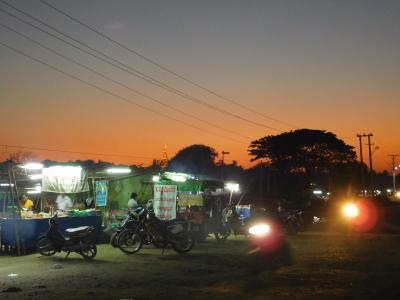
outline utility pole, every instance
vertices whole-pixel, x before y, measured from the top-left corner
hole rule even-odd
[[[368,139],[369,158],[370,178],[370,182],[371,196],[373,196],[374,187],[373,186],[373,173],[372,160],[371,143],[371,137],[374,135],[371,133],[366,135]]]
[[[399,156],[400,156],[399,154],[391,154],[387,156],[392,157],[392,164],[393,180],[393,195],[397,194],[396,193],[396,175],[395,170],[396,172],[396,168],[395,164],[396,166],[395,158]]]
[[[222,153],[221,171],[221,181],[224,182],[224,156],[228,154],[229,154],[231,153],[223,150]]]
[[[363,155],[362,144],[362,137],[364,137],[367,135],[363,134],[357,134],[358,139],[359,137],[360,155],[360,159],[361,177],[361,184],[362,194],[364,198],[365,196],[365,186],[364,169]]]

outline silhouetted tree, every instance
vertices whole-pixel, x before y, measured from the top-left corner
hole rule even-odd
[[[348,145],[343,141],[337,138],[335,134],[321,130],[300,129],[273,136],[266,136],[251,143],[248,151],[253,161],[261,159],[266,159],[271,165],[279,170],[289,173],[303,173],[310,175],[317,173],[326,173],[340,165],[344,165],[356,162],[356,154],[352,146]]]
[[[208,146],[199,144],[195,144],[184,148],[179,151],[169,162],[167,169],[169,171],[190,173],[191,174],[198,174],[212,176],[216,176],[217,172],[217,168],[215,160],[218,154],[213,148]]]
[[[18,152],[10,153],[9,155],[7,159],[7,160],[12,161],[17,164],[22,164],[30,161],[34,159],[35,158],[35,154],[31,152],[23,151],[16,151]]]

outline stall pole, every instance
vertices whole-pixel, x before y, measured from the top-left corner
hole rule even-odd
[[[20,256],[21,254],[20,242],[19,233],[19,228],[17,223],[18,221],[16,215],[15,210],[13,207],[12,212],[13,221],[15,235],[17,250],[17,255]],[[12,201],[13,206],[15,206],[15,200],[13,188],[11,172],[12,167],[10,167],[9,170],[9,183]],[[15,196],[18,198],[18,194]],[[18,199],[17,200],[18,203]]]
[[[11,173],[13,178],[15,190],[16,192],[16,196],[18,211],[19,216],[17,225],[18,231],[18,235],[20,231],[19,229],[20,221],[22,219],[20,202],[18,200],[18,190],[17,183],[15,175],[15,170],[16,169],[12,168]],[[25,255],[25,246],[23,238],[21,241],[20,236],[19,235],[20,250],[22,250],[22,254]],[[21,246],[22,243],[22,248]]]
[[[7,195],[7,191],[4,195],[3,203],[2,216],[4,219],[6,214],[6,209]]]
[[[16,193],[17,204],[19,217],[20,219],[22,218],[21,213],[21,208],[20,204],[18,200],[18,192],[16,179],[14,170],[13,168],[11,173],[13,178],[14,184],[15,189]]]
[[[96,185],[95,179],[93,176],[92,181],[92,186],[93,196],[94,206],[95,210],[97,208],[96,193],[96,188],[95,183]]]

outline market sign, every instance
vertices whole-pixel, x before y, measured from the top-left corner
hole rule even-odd
[[[154,198],[153,205],[155,214],[159,219],[164,220],[170,220],[176,218],[176,207],[177,189],[177,185],[154,185]]]
[[[107,181],[103,180],[99,181],[96,181],[95,187],[96,195],[96,206],[106,206],[107,202],[108,190],[108,185]]]
[[[178,206],[182,207],[183,206],[203,206],[203,199],[202,195],[198,194],[194,195],[190,194],[184,194],[180,192],[179,196],[178,205]]]
[[[72,166],[51,166],[53,167],[43,168],[42,173],[42,191],[45,192],[68,193],[72,193],[89,192],[88,176],[85,170],[80,167]]]

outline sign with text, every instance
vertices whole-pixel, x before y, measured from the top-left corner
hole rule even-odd
[[[164,220],[170,220],[176,218],[176,206],[177,190],[177,186],[173,185],[154,185],[154,200],[153,205],[155,214],[159,219]]]
[[[96,202],[96,206],[98,207],[102,206],[106,206],[107,203],[108,189],[107,181],[103,180],[99,181],[96,181],[95,187],[96,189],[96,199],[95,197]]]

